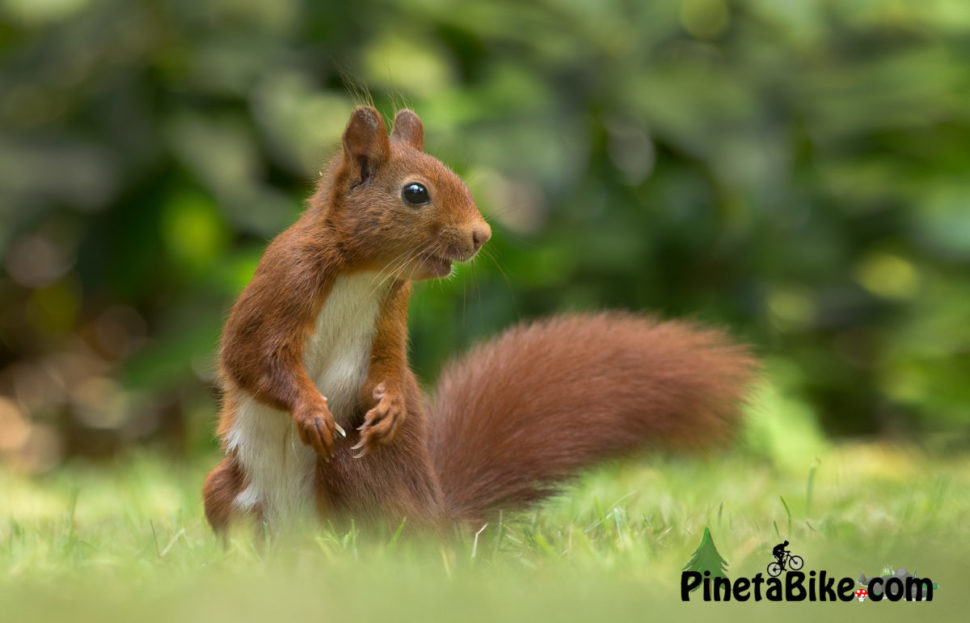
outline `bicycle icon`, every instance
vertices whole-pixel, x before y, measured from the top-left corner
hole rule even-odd
[[[768,576],[775,577],[779,576],[785,567],[786,564],[791,571],[796,571],[802,568],[804,564],[804,560],[799,556],[790,554],[786,549],[784,558],[782,558],[781,562],[775,561],[771,562],[767,567]]]

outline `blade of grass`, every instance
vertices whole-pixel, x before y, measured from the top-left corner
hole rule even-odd
[[[788,505],[783,496],[778,496],[786,512],[787,518],[787,533],[789,537],[792,535],[792,516]]]
[[[387,546],[387,551],[392,551],[394,548],[407,522],[407,516],[403,517],[403,518],[389,542]]]
[[[820,465],[820,461],[817,457],[811,465],[806,486],[806,515],[811,515],[812,503],[813,498],[815,477],[817,470]]]

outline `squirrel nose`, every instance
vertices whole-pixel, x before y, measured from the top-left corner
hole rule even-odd
[[[482,222],[482,223],[473,227],[472,232],[472,239],[475,252],[476,252],[481,248],[483,244],[489,240],[491,236],[491,231],[490,226],[486,223]]]

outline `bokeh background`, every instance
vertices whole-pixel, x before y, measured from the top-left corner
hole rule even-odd
[[[770,417],[753,414],[747,447],[777,459],[846,437],[903,438],[942,452],[967,448],[970,413],[970,6],[964,0],[660,1],[591,0],[456,2],[442,0],[319,2],[294,0],[1,0],[0,25],[0,463],[41,473],[74,456],[107,457],[143,445],[192,456],[214,450],[214,356],[226,310],[249,278],[267,241],[296,218],[355,103],[373,101],[389,119],[400,106],[413,107],[426,123],[426,148],[464,176],[496,232],[486,254],[447,282],[421,284],[411,306],[412,364],[430,384],[447,357],[512,323],[559,310],[621,307],[727,326],[765,357],[767,380],[758,400]]]

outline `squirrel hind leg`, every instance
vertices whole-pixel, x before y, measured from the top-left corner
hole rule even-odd
[[[214,532],[223,536],[227,533],[232,516],[237,510],[235,506],[235,500],[244,487],[245,481],[243,470],[233,456],[227,456],[206,476],[203,487],[203,495],[205,515]]]

